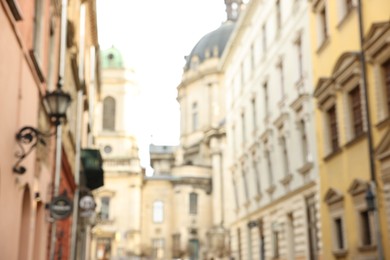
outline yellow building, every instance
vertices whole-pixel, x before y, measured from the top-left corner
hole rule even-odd
[[[390,45],[388,40],[390,35],[390,2],[383,0],[362,1],[360,9],[357,1],[337,1],[317,0],[312,2],[311,15],[311,27],[314,91],[317,104],[316,116],[319,164],[320,170],[320,186],[323,250],[324,259],[380,259],[379,252],[383,251],[383,259],[390,259],[389,240],[390,182],[386,167],[390,145],[389,141],[390,67]],[[369,189],[375,192],[376,185],[376,194],[378,211],[369,211],[366,196]],[[367,117],[365,86],[368,90],[369,121]],[[361,58],[361,35],[365,55]],[[361,20],[362,31],[358,28]],[[369,147],[370,135],[372,143]],[[358,10],[362,10],[360,17]],[[374,162],[370,165],[370,158]],[[379,218],[375,215],[379,212]]]

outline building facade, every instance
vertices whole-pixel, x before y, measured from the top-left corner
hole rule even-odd
[[[49,104],[44,102],[45,94],[60,88],[74,98],[83,79],[85,93],[81,94],[88,105],[87,94],[97,86],[90,84],[90,75],[98,73],[97,59],[88,59],[95,54],[89,50],[97,47],[95,0],[84,3],[73,1],[62,9],[59,1],[38,0],[28,2],[14,0],[0,2],[0,23],[2,34],[0,41],[0,51],[4,58],[0,63],[0,78],[4,84],[4,92],[1,96],[1,110],[0,117],[3,121],[1,147],[0,205],[5,213],[0,218],[0,228],[3,234],[0,238],[0,259],[67,259],[71,253],[71,239],[72,217],[57,221],[46,207],[57,194],[65,194],[71,201],[77,188],[75,177],[77,157],[74,144],[77,136],[82,134],[73,122],[80,114],[77,109],[77,102],[73,102],[67,113],[67,119],[58,127],[53,126],[49,114]],[[87,10],[84,17],[85,25],[79,18],[79,13],[83,8]],[[17,133],[25,137],[24,142],[15,137]],[[68,30],[66,20],[75,27]],[[84,34],[79,33],[79,27],[84,26]],[[79,125],[88,124],[86,119],[79,122]],[[61,157],[54,157],[61,150]],[[65,18],[65,23],[61,23],[61,17]],[[88,51],[84,56],[75,57]]]
[[[320,167],[320,191],[323,240],[324,259],[386,259],[390,257],[388,248],[389,234],[389,189],[387,169],[388,135],[388,126],[386,122],[388,117],[389,60],[390,56],[389,45],[384,39],[389,36],[389,3],[384,1],[325,1],[313,1],[310,8],[311,36],[314,78],[313,76],[314,92],[317,106],[316,113],[316,122],[318,146],[318,159]],[[374,210],[368,205],[367,196],[374,193],[376,205]]]
[[[234,200],[224,200],[234,205],[228,224],[231,238],[231,256],[239,260],[263,259],[322,259],[321,237],[319,217],[318,178],[318,167],[316,161],[315,121],[311,96],[312,84],[311,54],[305,50],[310,49],[309,5],[308,1],[271,1],[250,1],[245,8],[228,43],[221,61],[221,66],[224,73],[224,82],[227,102],[226,106],[227,162],[229,183],[233,188]]]
[[[104,186],[93,191],[97,206],[97,214],[92,233],[89,259],[136,259],[140,256],[141,206],[142,201],[141,192],[144,170],[140,164],[137,142],[133,133],[126,123],[132,122],[132,115],[136,110],[136,102],[139,92],[139,87],[135,79],[135,74],[133,70],[127,67],[120,51],[114,47],[101,52],[102,79],[101,102],[97,103],[95,118],[95,130],[94,134],[96,145],[100,150],[103,158],[104,180]]]

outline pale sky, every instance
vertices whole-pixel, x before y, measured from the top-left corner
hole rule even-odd
[[[99,43],[103,51],[113,45],[123,52],[127,65],[135,69],[142,93],[141,98],[143,106],[139,110],[142,115],[142,134],[138,136],[141,153],[150,142],[160,145],[177,145],[179,141],[180,124],[179,119],[179,107],[176,98],[176,88],[180,82],[182,74],[182,69],[185,63],[184,56],[188,55],[197,42],[207,33],[218,28],[226,19],[224,0],[170,0],[166,1],[160,0],[97,0],[98,24]]]

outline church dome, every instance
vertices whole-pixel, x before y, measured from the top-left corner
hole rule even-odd
[[[234,28],[235,23],[231,21],[226,21],[228,22],[223,23],[219,28],[209,33],[202,37],[192,50],[189,56],[186,57],[186,64],[184,68],[185,71],[192,67],[192,63],[195,59],[197,64],[201,64],[205,60],[210,57],[216,57],[220,58],[222,55],[227,42]]]
[[[122,54],[121,53],[117,48],[113,47],[110,48],[105,50],[104,49],[101,53],[101,62],[102,68],[122,68],[124,67]]]

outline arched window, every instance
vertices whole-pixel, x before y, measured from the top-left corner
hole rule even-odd
[[[164,214],[164,205],[162,201],[155,201],[153,204],[153,222],[158,223],[159,223],[163,222]]]
[[[116,103],[114,98],[109,96],[110,97],[106,97],[103,102],[103,130],[107,130],[114,131],[115,129],[115,121]]]

